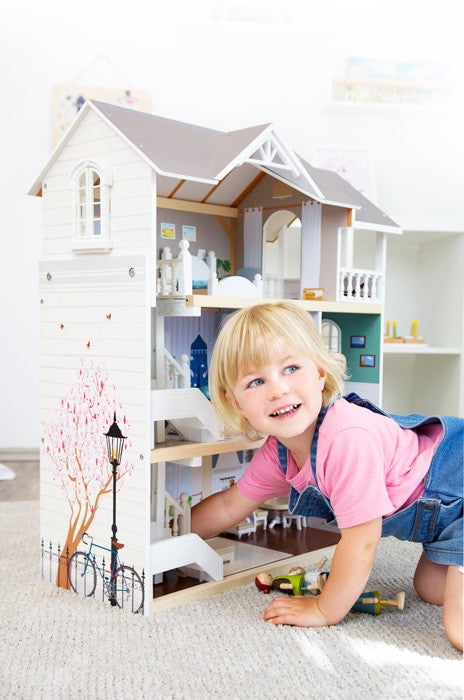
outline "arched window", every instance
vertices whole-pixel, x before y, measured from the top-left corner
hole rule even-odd
[[[78,166],[72,174],[74,226],[73,248],[76,252],[88,250],[98,250],[105,253],[112,248],[112,243],[109,239],[109,232],[110,188],[112,184],[112,177],[108,170],[95,162],[87,161]]]
[[[339,325],[334,321],[329,319],[323,319],[321,325],[321,332],[324,343],[329,351],[339,353],[341,352],[341,329]]]
[[[77,204],[76,219],[78,236],[82,238],[102,235],[101,234],[101,180],[97,171],[91,168],[87,168],[80,173],[77,183]]]

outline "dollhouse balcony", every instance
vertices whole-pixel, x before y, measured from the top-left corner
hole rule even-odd
[[[339,273],[339,280],[337,301],[346,302],[371,303],[383,303],[384,277],[383,273],[371,270],[367,270],[351,268],[340,268]]]

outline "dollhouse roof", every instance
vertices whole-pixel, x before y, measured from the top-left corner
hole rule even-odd
[[[356,224],[388,231],[402,233],[398,225],[342,178],[334,173],[313,167],[295,154],[277,135],[272,124],[264,124],[228,132],[219,131],[89,99],[82,108],[30,189],[29,194],[39,195],[47,172],[90,110],[96,113],[138,153],[158,174],[157,195],[200,202],[208,198],[208,203],[236,206],[236,200],[257,177],[257,168],[284,182],[309,197],[323,203],[356,209]],[[262,160],[272,151],[274,159]]]

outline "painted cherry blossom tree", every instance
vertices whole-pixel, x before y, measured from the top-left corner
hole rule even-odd
[[[118,423],[124,435],[128,435],[129,423],[120,403],[115,400],[115,388],[110,382],[106,371],[92,362],[86,365],[82,359],[76,379],[67,396],[63,398],[53,420],[45,428],[44,442],[50,459],[50,473],[61,489],[69,505],[70,512],[67,533],[59,563],[56,582],[58,586],[69,588],[66,566],[68,560],[77,549],[83,532],[88,531],[102,498],[112,492],[112,468],[109,464],[105,435],[113,421],[113,415],[116,410]],[[117,475],[117,491],[134,469],[134,465],[123,457]],[[126,440],[124,451],[131,447],[131,440]]]

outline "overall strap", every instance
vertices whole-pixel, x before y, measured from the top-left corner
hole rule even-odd
[[[316,456],[318,436],[320,426],[330,406],[326,407],[323,406],[321,409],[317,419],[315,430],[311,446],[311,450],[310,454],[312,471],[316,486],[317,485],[316,466]],[[278,439],[277,441],[278,455],[281,469],[284,475],[286,475],[288,466],[287,457],[287,449]]]
[[[319,431],[321,425],[330,406],[325,407],[323,406],[318,416],[315,430],[311,446],[311,450],[310,454],[312,471],[316,486],[318,486],[317,474],[316,471],[316,459],[317,447]]]

